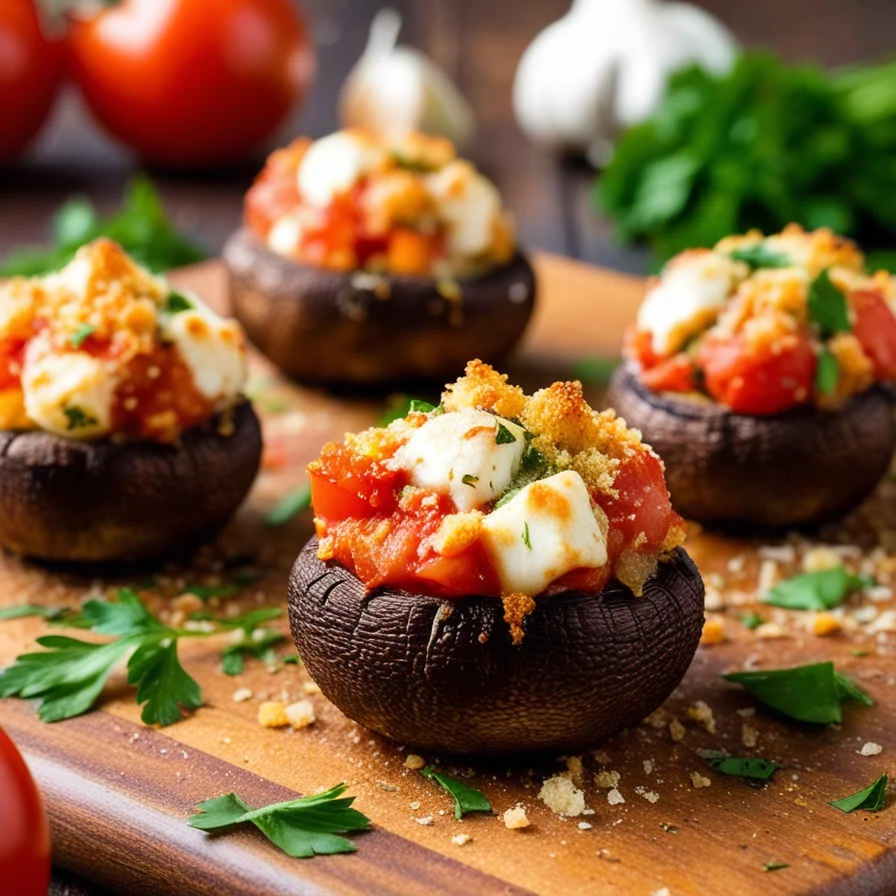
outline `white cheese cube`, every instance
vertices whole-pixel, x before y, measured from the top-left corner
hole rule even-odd
[[[313,206],[325,207],[338,195],[348,191],[373,167],[384,157],[384,150],[368,142],[358,135],[350,132],[338,132],[314,141],[301,160],[297,173],[298,189],[304,201]]]
[[[69,438],[93,438],[110,432],[112,399],[118,380],[109,366],[101,360],[81,352],[67,352],[63,354],[50,354],[26,359],[23,369],[22,382],[26,412],[31,420],[47,431]]]
[[[173,343],[191,372],[199,392],[216,403],[227,403],[241,393],[247,376],[246,360],[242,331],[235,321],[222,318],[201,302],[195,295],[188,294],[194,308],[160,316],[160,326],[163,338]]]
[[[606,539],[592,510],[587,488],[579,473],[568,470],[529,484],[505,504],[485,516],[482,522],[483,540],[498,573],[504,593],[538,594],[557,578],[576,568],[599,568],[607,562]]]
[[[739,265],[724,255],[712,252],[695,250],[673,260],[664,271],[658,284],[649,292],[638,313],[637,325],[640,330],[648,330],[652,335],[652,344],[655,352],[662,355],[671,354],[679,350],[688,338],[713,322],[724,307],[736,281]]]
[[[494,235],[494,225],[501,212],[501,198],[494,185],[465,162],[456,161],[427,178],[428,189],[437,202],[440,218],[447,223],[447,241],[450,254],[463,257],[473,257],[487,250],[491,245]]]
[[[413,486],[433,489],[451,496],[459,511],[469,511],[493,500],[506,490],[519,468],[525,448],[524,429],[514,423],[481,410],[466,409],[431,417],[427,422],[413,431],[407,442],[398,449],[392,461],[396,466],[409,472]],[[498,443],[499,426],[503,435],[509,441]]]

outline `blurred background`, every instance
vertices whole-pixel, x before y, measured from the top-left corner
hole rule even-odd
[[[525,136],[515,117],[511,98],[515,71],[525,48],[542,29],[568,12],[568,0],[410,0],[390,4],[402,15],[401,43],[417,47],[441,67],[471,104],[478,130],[466,153],[497,183],[517,221],[523,243],[632,272],[643,272],[653,263],[643,246],[622,246],[614,239],[612,222],[593,200],[595,169],[588,164],[541,148]],[[86,194],[104,212],[118,206],[128,179],[137,171],[149,171],[175,224],[213,255],[240,221],[242,195],[265,157],[260,148],[243,164],[222,169],[181,173],[145,167],[133,152],[108,137],[94,122],[74,89],[65,85],[39,135],[17,163],[0,171],[0,260],[17,244],[46,242],[53,211],[71,194]],[[896,22],[896,4],[889,0],[751,0],[701,0],[696,5],[717,16],[743,48],[767,48],[787,62],[817,61],[828,67],[883,61],[892,54]],[[372,0],[302,0],[297,3],[317,53],[316,74],[303,102],[292,111],[267,148],[298,134],[320,136],[340,126],[336,100],[347,74],[362,53],[372,18],[381,4]],[[587,22],[597,49],[617,26],[619,0],[590,0],[595,14]],[[570,54],[587,52],[588,39],[570,48]]]

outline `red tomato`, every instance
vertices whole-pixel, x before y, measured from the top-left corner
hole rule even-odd
[[[854,334],[873,364],[875,379],[880,380],[896,379],[896,318],[882,295],[877,291],[863,290],[854,292],[850,296],[850,302],[855,314]]]
[[[37,133],[48,115],[61,80],[63,65],[62,51],[59,44],[48,39],[43,32],[32,0],[4,0],[0,5],[0,123],[0,164],[14,160]]]
[[[230,163],[245,158],[253,148],[270,136],[305,90],[313,70],[313,51],[303,24],[291,0],[126,0],[86,18],[72,17],[68,37],[72,73],[92,111],[106,128],[150,162],[172,167],[191,168]]]
[[[0,842],[0,893],[21,896],[45,896],[49,887],[50,871],[50,838],[48,821],[37,788],[23,759],[11,739],[0,729]]]
[[[633,324],[624,332],[624,354],[638,362],[644,370],[653,366],[661,359],[653,350],[652,335],[648,330],[639,330]]]
[[[817,361],[808,337],[804,335],[790,337],[778,344],[779,351],[775,354],[769,349],[752,350],[740,334],[731,336],[711,335],[703,339],[699,351],[698,362],[704,371],[707,390],[718,401],[738,413],[757,415],[768,415],[782,412],[807,401],[811,396]]]
[[[670,391],[675,392],[690,392],[696,389],[694,364],[686,353],[678,353],[648,369],[644,369],[641,374],[642,381],[647,388],[654,392]]]

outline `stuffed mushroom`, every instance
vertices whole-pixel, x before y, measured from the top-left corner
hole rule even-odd
[[[412,134],[391,145],[361,130],[348,130],[313,141],[302,139],[273,153],[246,198],[245,225],[225,245],[233,308],[254,344],[288,374],[304,382],[340,386],[366,386],[425,379],[442,381],[459,375],[468,357],[479,356],[492,361],[503,358],[521,338],[534,306],[535,282],[531,265],[517,246],[512,224],[494,185],[469,163],[456,157],[453,146],[444,139]]]
[[[193,545],[225,522],[246,495],[257,472],[261,451],[260,423],[242,393],[247,371],[244,338],[237,322],[220,318],[195,295],[177,292],[133,262],[116,243],[102,239],[83,247],[62,271],[40,278],[10,280],[0,287],[0,545],[22,554],[50,561],[138,560]]]
[[[382,734],[415,747],[459,753],[507,753],[582,747],[642,718],[662,703],[684,675],[698,644],[703,620],[703,582],[682,547],[683,522],[671,509],[660,459],[612,412],[595,413],[587,406],[578,383],[557,383],[529,397],[486,364],[476,361],[443,393],[442,405],[328,444],[309,467],[316,534],[295,562],[288,589],[290,620],[299,654],[325,695],[353,719]]]
[[[862,254],[854,243],[825,229],[808,233],[794,225],[768,238],[757,232],[726,238],[713,249],[689,250],[672,259],[652,284],[626,341],[626,362],[616,373],[607,399],[630,424],[638,428],[664,459],[673,505],[681,514],[711,524],[773,528],[817,523],[846,514],[868,496],[887,471],[896,445],[893,386],[896,376],[896,284],[888,273],[867,274]]]

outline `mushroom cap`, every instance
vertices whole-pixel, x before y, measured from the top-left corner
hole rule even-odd
[[[0,431],[0,544],[16,552],[42,560],[87,562],[139,560],[196,544],[215,531],[231,516],[250,489],[259,467],[262,446],[260,424],[250,403],[244,402],[224,413],[231,416],[232,434],[222,435],[222,415],[216,415],[185,431],[176,446],[149,442],[83,441],[63,438],[44,431]]]
[[[875,386],[853,397],[835,412],[806,405],[770,417],[738,414],[718,403],[669,393],[655,394],[643,384],[634,365],[626,364],[615,371],[606,400],[631,427],[636,427],[665,463],[666,480],[675,510],[686,517],[714,525],[771,529],[820,523],[844,515],[864,501],[888,470],[896,443],[896,420],[894,394],[887,386]]]
[[[317,540],[312,538],[297,558],[288,583],[288,608],[293,635],[301,658],[326,697],[352,719],[373,730],[414,748],[463,754],[500,754],[579,749],[642,719],[662,703],[681,680],[696,651],[703,623],[703,582],[694,564],[684,551],[677,548],[648,581],[640,598],[614,580],[599,594],[568,592],[537,598],[535,609],[526,617],[524,638],[517,647],[512,643],[500,598],[481,596],[452,600],[394,590],[367,591],[355,575],[341,566],[323,563],[317,556]]]
[[[535,276],[528,259],[519,252],[510,263],[480,277],[441,283],[432,278],[335,271],[304,265],[273,252],[246,228],[233,234],[222,251],[228,268],[233,309],[252,342],[288,375],[308,383],[348,386],[382,385],[423,379],[444,382],[459,375],[470,357],[499,362],[519,341],[531,316],[535,300]]]

